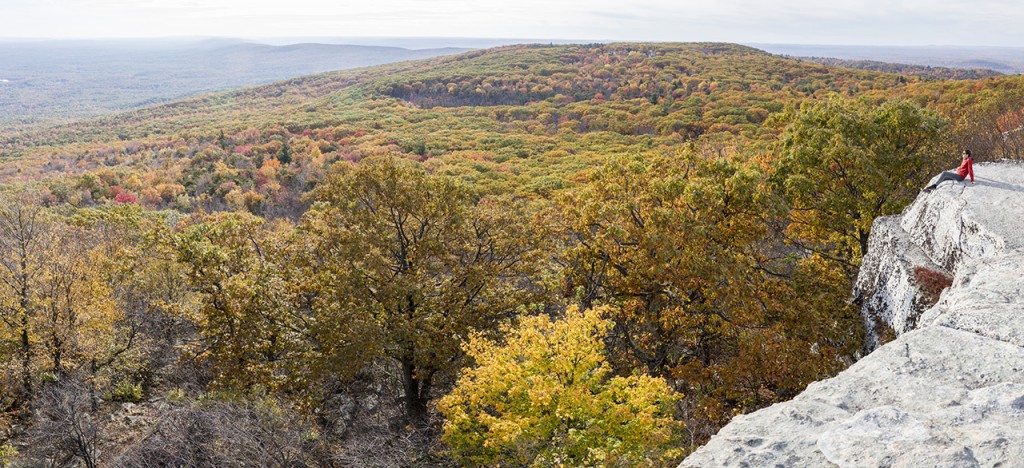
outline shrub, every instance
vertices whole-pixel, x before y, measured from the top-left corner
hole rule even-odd
[[[180,388],[175,388],[168,391],[166,397],[167,402],[176,404],[181,403],[186,401],[187,396],[184,390]]]
[[[101,438],[100,425],[90,410],[93,402],[88,386],[79,380],[65,379],[44,386],[38,400],[38,410],[35,415],[35,421],[28,432],[30,447],[25,455],[30,462],[26,466],[78,466],[95,467],[97,460]]]
[[[110,399],[114,401],[129,402],[135,403],[141,401],[144,396],[142,386],[137,383],[130,382],[126,380],[122,380],[110,391]]]
[[[225,400],[219,395],[210,395],[194,403],[174,407],[161,417],[151,435],[130,446],[111,462],[109,466],[264,466],[287,467],[314,466],[318,441],[310,437],[312,428],[298,416],[294,410],[273,400],[247,400],[237,394]]]
[[[16,449],[8,443],[3,443],[5,444],[0,445],[0,466],[6,466],[11,463],[18,453]]]
[[[918,289],[922,303],[927,308],[935,305],[938,301],[943,290],[944,290],[952,285],[952,277],[942,272],[919,266],[914,269],[914,276]]]

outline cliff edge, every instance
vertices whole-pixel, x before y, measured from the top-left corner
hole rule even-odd
[[[876,219],[854,294],[871,329],[890,330],[897,336],[835,377],[812,384],[796,398],[735,419],[682,463],[681,467],[742,466],[896,466],[1013,466],[1024,461],[1024,329],[1024,165],[1007,163],[976,164],[977,185],[946,183],[931,193],[922,193],[901,215]],[[878,347],[879,333],[869,338],[868,348]]]

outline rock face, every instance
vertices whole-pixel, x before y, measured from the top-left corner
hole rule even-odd
[[[1024,164],[976,164],[977,184],[947,183],[930,194],[923,194],[899,216],[876,219],[869,247],[854,292],[870,325],[886,323],[898,336],[835,377],[811,385],[796,398],[735,419],[682,463],[683,467],[740,466],[841,466],[945,467],[1020,466],[1024,463]],[[944,276],[952,277],[936,304],[926,291]]]

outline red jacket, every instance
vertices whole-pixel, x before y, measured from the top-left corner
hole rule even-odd
[[[967,178],[969,174],[972,183],[974,182],[973,163],[973,158],[969,157],[964,159],[959,167],[956,172],[963,178]]]

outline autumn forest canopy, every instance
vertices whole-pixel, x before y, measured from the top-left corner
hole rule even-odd
[[[849,296],[874,218],[900,212],[932,175],[956,163],[959,148],[971,148],[979,160],[1024,159],[1024,77],[952,75],[895,66],[876,71],[792,60],[735,44],[644,44],[515,46],[310,76],[66,124],[23,126],[0,134],[0,461],[97,466],[499,466],[669,466],[703,443],[734,416],[792,398],[810,383],[834,375],[862,356],[864,324]]]

